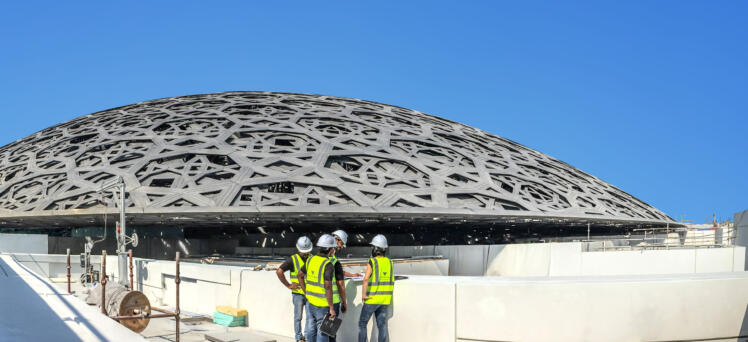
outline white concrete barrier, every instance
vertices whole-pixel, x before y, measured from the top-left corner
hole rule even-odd
[[[717,248],[615,251],[582,252],[581,243],[546,243],[542,244],[528,244],[506,245],[501,247],[491,246],[488,255],[489,260],[486,275],[493,276],[539,276],[543,277],[568,276],[624,275],[645,274],[673,274],[706,273],[741,271],[744,267],[745,246]]]
[[[694,273],[734,272],[734,253],[737,248],[711,248],[709,249],[696,249],[694,257],[695,261],[694,268]]]
[[[435,254],[443,256],[449,259],[450,263],[450,270],[449,275],[458,276],[482,275],[485,271],[485,264],[488,257],[488,246],[480,245],[469,246],[435,246]]]
[[[391,341],[428,341],[441,342],[454,341],[455,331],[455,283],[452,277],[417,276],[407,280],[396,282],[393,300],[393,304],[390,308],[388,326]],[[352,302],[350,313],[346,315],[341,331],[341,341],[355,341],[358,335],[358,322],[363,305],[361,299],[361,282],[347,286],[351,291],[348,297]],[[367,326],[369,341],[376,341],[376,330],[374,326],[374,318],[372,317]]]
[[[551,244],[518,244],[514,245],[505,245],[494,259],[488,263],[486,274],[500,276],[520,275],[533,276],[548,276],[550,267],[551,251]]]
[[[20,253],[43,254],[48,253],[48,236],[45,234],[12,234],[0,233],[0,253]]]
[[[515,279],[489,278],[458,281],[456,295],[457,338],[475,341],[664,341],[735,338],[748,330],[744,323],[748,301],[748,272],[734,273],[666,276],[580,277],[557,279]]]
[[[582,260],[582,243],[552,243],[550,246],[550,258],[548,275],[552,277],[559,276],[573,276],[581,274]]]
[[[695,249],[683,249],[681,250],[657,250],[623,251],[589,252],[582,253],[581,275],[622,275],[645,274],[670,274],[695,273],[696,255]]]
[[[415,280],[398,281],[388,322],[391,341],[454,341],[455,332],[454,327],[454,284],[446,277],[419,277]],[[274,274],[259,271],[244,273],[243,280],[251,287],[243,290],[239,306],[248,310],[249,322],[250,327],[282,336],[293,337],[293,310],[290,291],[281,286]],[[343,315],[343,324],[339,333],[339,341],[354,341],[358,335],[358,321],[362,307],[361,296],[361,283],[347,281],[346,286],[347,297],[349,301],[349,311]],[[368,323],[368,336],[375,336],[373,320]]]

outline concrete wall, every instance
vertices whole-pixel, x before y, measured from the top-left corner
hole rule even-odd
[[[48,239],[47,235],[35,234],[0,234],[0,253],[25,253],[44,254],[48,253]]]
[[[748,302],[748,274],[742,272],[723,275],[594,277],[571,278],[552,280],[517,280],[485,279],[457,283],[456,296],[457,338],[473,341],[659,341],[727,339],[748,333],[748,326],[745,322]]]
[[[748,210],[740,212],[734,214],[734,221],[736,232],[736,244],[740,246],[748,247]],[[745,259],[745,265],[748,266],[748,254],[746,254]],[[748,270],[748,268],[745,269]]]
[[[669,274],[706,273],[744,271],[745,247],[656,250],[582,252],[582,243],[547,243],[545,244],[525,244],[507,245],[500,249],[495,246],[489,246],[489,263],[485,274],[493,276],[541,276],[545,277],[599,275]]]
[[[746,254],[744,247],[689,249],[584,252],[582,242],[569,242],[567,243],[550,243],[495,245],[435,246],[406,246],[392,247],[388,253],[392,256],[410,256],[439,255],[449,259],[449,275],[454,276],[550,276],[649,274],[703,273],[716,272],[730,272],[734,270],[744,270]]]
[[[548,243],[497,245],[392,247],[390,255],[439,255],[449,258],[449,275],[456,276],[536,276],[545,277],[591,275],[703,273],[745,270],[745,247],[736,247],[689,249],[613,251],[584,252],[582,242],[564,242],[560,243]],[[748,224],[748,214],[746,214],[746,224]]]
[[[66,255],[40,254],[16,254],[11,255],[15,260],[27,267],[32,271],[42,276],[52,279],[61,279],[66,278],[67,271],[66,266]],[[83,269],[80,265],[80,260],[78,255],[71,255],[71,269],[72,281],[78,281]],[[117,280],[117,256],[107,255],[107,273],[110,277],[110,279]],[[91,262],[98,272],[101,268],[101,256],[91,255]]]

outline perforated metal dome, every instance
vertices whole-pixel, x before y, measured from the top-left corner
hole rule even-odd
[[[665,214],[632,196],[565,163],[511,141],[468,126],[412,110],[362,100],[316,95],[258,92],[233,92],[158,99],[90,114],[40,132],[0,148],[0,226],[45,225],[80,225],[90,221],[104,210],[100,195],[96,193],[102,183],[121,175],[127,183],[128,216],[147,222],[181,221],[200,226],[227,217],[257,222],[272,215],[314,222],[315,217],[385,217],[390,220],[406,220],[419,217],[499,220],[504,217],[577,219],[659,223],[673,221]]]

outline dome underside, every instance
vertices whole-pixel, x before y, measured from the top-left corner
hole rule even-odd
[[[111,194],[97,194],[100,185],[121,175],[127,184],[128,213],[208,213],[223,212],[256,214],[264,211],[297,213],[332,212],[374,212],[382,215],[429,214],[576,218],[650,222],[671,222],[665,214],[615,187],[555,159],[511,141],[471,127],[407,109],[359,100],[317,95],[251,92],[233,92],[153,100],[91,114],[39,132],[0,149],[0,217],[61,216],[100,212],[106,206],[112,206]]]

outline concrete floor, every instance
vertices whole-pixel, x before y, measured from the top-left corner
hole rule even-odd
[[[237,342],[242,341],[263,342],[267,341],[284,342],[294,342],[293,339],[288,338],[256,331],[246,327],[226,327],[212,323],[212,318],[204,316],[200,317],[183,317],[180,323],[181,337],[180,341],[185,342],[201,342],[206,341],[206,334],[227,341]],[[171,318],[151,319],[149,326],[140,334],[149,341],[158,342],[175,341],[175,320]]]
[[[236,342],[296,342],[291,338],[266,333],[246,327],[226,327],[212,323],[212,318],[207,316],[192,316],[189,314],[182,314],[180,325],[180,341],[185,342],[200,342],[207,341],[206,334],[222,340]],[[149,341],[158,342],[176,341],[175,326],[176,321],[172,318],[159,318],[150,320],[148,327],[139,334]],[[71,287],[74,296],[85,304],[86,291],[80,283],[76,282],[71,282]],[[61,291],[66,291],[66,279],[60,278],[52,280],[53,284]],[[175,308],[167,308],[172,311]]]

